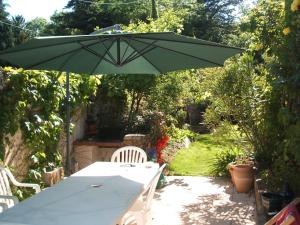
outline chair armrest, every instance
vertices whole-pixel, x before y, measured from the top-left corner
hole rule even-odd
[[[8,209],[8,205],[6,203],[0,202],[0,208],[2,208],[2,211],[0,212],[2,212]]]
[[[39,185],[38,184],[24,183],[17,182],[17,183],[12,182],[15,186],[22,187],[26,187],[33,188],[37,194],[38,193],[41,192],[41,189]]]
[[[12,200],[13,201],[15,205],[19,203],[19,201],[17,197],[16,196],[4,195],[0,195],[0,200],[1,198],[4,199]],[[6,205],[7,207],[7,204]]]
[[[41,190],[39,185],[37,184],[21,183],[16,180],[13,175],[9,170],[5,168],[5,171],[8,176],[10,179],[13,185],[21,187],[29,187],[34,189],[36,193],[39,193]]]

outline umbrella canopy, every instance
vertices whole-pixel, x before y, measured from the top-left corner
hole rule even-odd
[[[98,34],[67,36],[60,36],[42,37],[36,38],[14,48],[0,52],[0,58],[9,62],[27,69],[40,69],[72,72],[76,73],[95,74],[158,74],[176,70],[209,67],[223,66],[224,61],[228,58],[238,53],[242,53],[242,49],[227,46],[211,42],[176,34],[172,32],[164,32],[162,33],[130,33]]]
[[[242,49],[227,46],[211,42],[176,34],[172,32],[152,33],[122,33],[118,32],[113,34],[94,34],[87,35],[65,36],[39,37],[13,48],[0,52],[0,58],[14,65],[20,66],[26,69],[53,70],[58,71],[67,72],[66,83],[66,89],[67,113],[66,117],[67,149],[67,171],[70,172],[71,165],[70,154],[70,113],[69,100],[70,96],[69,89],[69,72],[89,74],[159,74],[177,70],[197,68],[212,67],[223,66],[225,60],[230,57],[242,52]]]

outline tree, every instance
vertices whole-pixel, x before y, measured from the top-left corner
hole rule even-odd
[[[13,36],[11,26],[9,25],[10,23],[8,16],[9,15],[5,10],[6,5],[1,1],[0,4],[0,42],[0,50],[2,50],[12,46],[13,44]]]
[[[43,18],[39,17],[36,18],[26,23],[26,28],[32,31],[31,34],[31,36],[41,36],[45,35],[45,30],[48,24],[47,20]]]
[[[144,1],[140,1],[132,3],[127,3],[122,1],[116,0],[109,1],[103,0],[96,0],[86,1],[70,0],[66,7],[69,11],[54,14],[51,19],[57,27],[56,30],[62,31],[61,29],[77,30],[83,34],[88,34],[94,31],[96,27],[104,28],[116,24],[123,24],[127,25],[131,22],[139,20],[145,21],[150,10],[149,9],[148,3]]]
[[[240,5],[243,0],[197,0],[196,4],[191,4],[189,11],[189,16],[185,21],[183,34],[190,36],[194,36],[198,38],[218,42],[225,42],[226,37],[231,34],[234,33],[236,24],[236,18],[234,14],[236,7]]]
[[[13,25],[12,29],[14,38],[14,45],[18,45],[24,42],[29,39],[31,31],[26,28],[26,24],[27,25],[24,17],[20,15],[15,15],[17,16],[12,17],[11,24]]]
[[[51,22],[46,25],[44,33],[47,35],[63,35],[78,34],[83,33],[73,28],[70,28],[68,21],[64,12],[55,12],[51,17]]]

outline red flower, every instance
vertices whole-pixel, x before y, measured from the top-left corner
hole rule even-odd
[[[162,154],[162,150],[167,146],[167,142],[169,141],[169,137],[167,136],[163,136],[162,138],[158,139],[156,145],[157,161],[160,165],[161,164],[164,162]]]

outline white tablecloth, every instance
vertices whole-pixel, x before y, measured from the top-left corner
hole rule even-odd
[[[97,162],[70,176],[53,187],[47,189],[0,214],[0,225],[5,224],[9,225],[14,223],[24,225],[115,225],[120,218],[124,215],[136,200],[150,184],[158,170],[158,164],[152,164],[148,163],[142,164],[124,164],[104,162]]]

